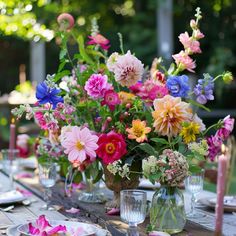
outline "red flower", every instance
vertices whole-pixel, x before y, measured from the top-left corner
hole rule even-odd
[[[104,96],[104,100],[100,102],[102,103],[101,104],[102,106],[107,105],[112,112],[115,108],[115,106],[120,104],[121,102],[119,98],[119,95],[115,92],[113,90],[109,90],[105,92]]]
[[[98,148],[96,151],[97,155],[101,158],[104,164],[108,164],[112,163],[117,160],[118,160],[127,153],[125,140],[124,139],[122,135],[117,133],[113,131],[108,132],[110,133],[105,134],[101,134],[97,143],[99,147]]]
[[[74,21],[75,23],[73,16],[67,13],[63,13],[61,14],[57,17],[57,21],[60,26],[64,29],[68,30],[72,28],[74,25]]]
[[[109,43],[111,42],[103,36],[104,35],[98,34],[94,36],[88,36],[89,39],[92,39],[86,43],[90,45],[99,45],[102,49],[107,50],[108,50],[109,46],[110,47]]]

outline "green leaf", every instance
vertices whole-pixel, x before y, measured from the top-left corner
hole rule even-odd
[[[101,52],[90,49],[87,49],[87,53],[92,55],[95,56],[101,57],[105,59],[106,58]]]
[[[159,143],[169,145],[169,143],[166,139],[162,138],[152,138],[151,140],[157,143]]]
[[[192,173],[196,173],[200,171],[201,171],[202,168],[197,165],[192,165],[194,164],[190,165],[189,166],[189,171]]]
[[[93,180],[93,182],[94,184],[98,182],[102,177],[103,176],[103,172],[100,168],[99,171],[98,170],[97,174]]]
[[[62,71],[56,74],[54,78],[54,82],[57,82],[58,81],[63,77],[67,75],[70,75],[71,74],[70,70],[66,70]]]
[[[90,58],[86,52],[84,45],[84,40],[82,36],[80,35],[77,39],[79,46],[79,48],[80,54],[85,61],[89,64],[93,64],[93,62],[91,58]]]
[[[203,105],[196,102],[196,101],[189,99],[188,102],[195,106],[199,107],[209,112],[212,111],[210,109]]]
[[[157,155],[158,154],[155,150],[150,144],[146,143],[143,143],[137,146],[139,148],[150,155]]]
[[[65,56],[67,54],[67,50],[63,48],[60,52],[59,57],[60,60],[62,60]]]
[[[66,64],[67,64],[68,60],[65,60],[61,63],[60,64],[58,70],[58,72],[61,72]]]

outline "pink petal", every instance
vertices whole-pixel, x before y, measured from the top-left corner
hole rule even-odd
[[[47,234],[48,235],[53,235],[59,232],[66,232],[67,231],[66,226],[65,226],[60,225],[56,226],[48,231]]]
[[[23,172],[16,175],[17,180],[18,179],[25,178],[31,178],[34,176],[30,173]]]
[[[40,233],[39,229],[35,228],[32,224],[33,223],[29,223],[28,228],[29,226],[29,233],[32,235],[38,235]]]
[[[47,220],[46,221],[45,215],[43,215],[39,216],[39,217],[36,221],[36,225],[38,226],[41,231],[45,229],[49,226],[51,226]]]
[[[73,190],[74,189],[82,190],[86,188],[86,184],[82,182],[78,184],[73,183],[72,186]]]
[[[105,214],[109,215],[120,215],[120,209],[118,208],[113,208]]]
[[[79,210],[81,209],[73,208],[73,207],[67,210],[64,210],[68,213],[70,213],[75,214],[81,211]]]
[[[30,191],[17,188],[15,189],[21,193],[26,197],[32,196],[32,193]]]

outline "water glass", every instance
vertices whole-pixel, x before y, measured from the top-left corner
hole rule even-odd
[[[125,222],[129,224],[128,235],[131,236],[138,236],[139,234],[137,229],[137,225],[143,222],[144,222],[146,215],[147,201],[147,197],[146,192],[137,190],[123,190],[122,192],[121,190],[120,207],[120,213],[121,219]]]
[[[14,189],[14,174],[18,171],[19,165],[19,150],[17,149],[3,149],[2,151],[1,149],[2,160],[3,170],[5,173],[9,175],[10,180],[9,189],[7,190],[11,190]]]
[[[197,212],[195,211],[196,195],[200,193],[203,189],[204,179],[204,170],[202,169],[201,171],[194,173],[186,178],[185,181],[185,188],[191,195],[191,209],[189,213],[187,215],[188,218],[197,218],[205,216],[203,213]]]
[[[56,165],[55,163],[42,163],[40,164],[39,165],[39,179],[40,183],[44,188],[44,201],[47,203],[40,209],[45,210],[53,210],[55,209],[51,206],[50,205],[50,200],[52,193],[51,188],[55,185],[56,181],[57,174]]]

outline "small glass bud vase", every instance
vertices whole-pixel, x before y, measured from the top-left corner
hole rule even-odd
[[[153,230],[162,231],[172,234],[177,233],[182,231],[185,225],[186,221],[186,217],[184,205],[184,197],[182,191],[175,187],[163,186],[155,192],[153,196],[151,208],[150,213],[150,223]]]

